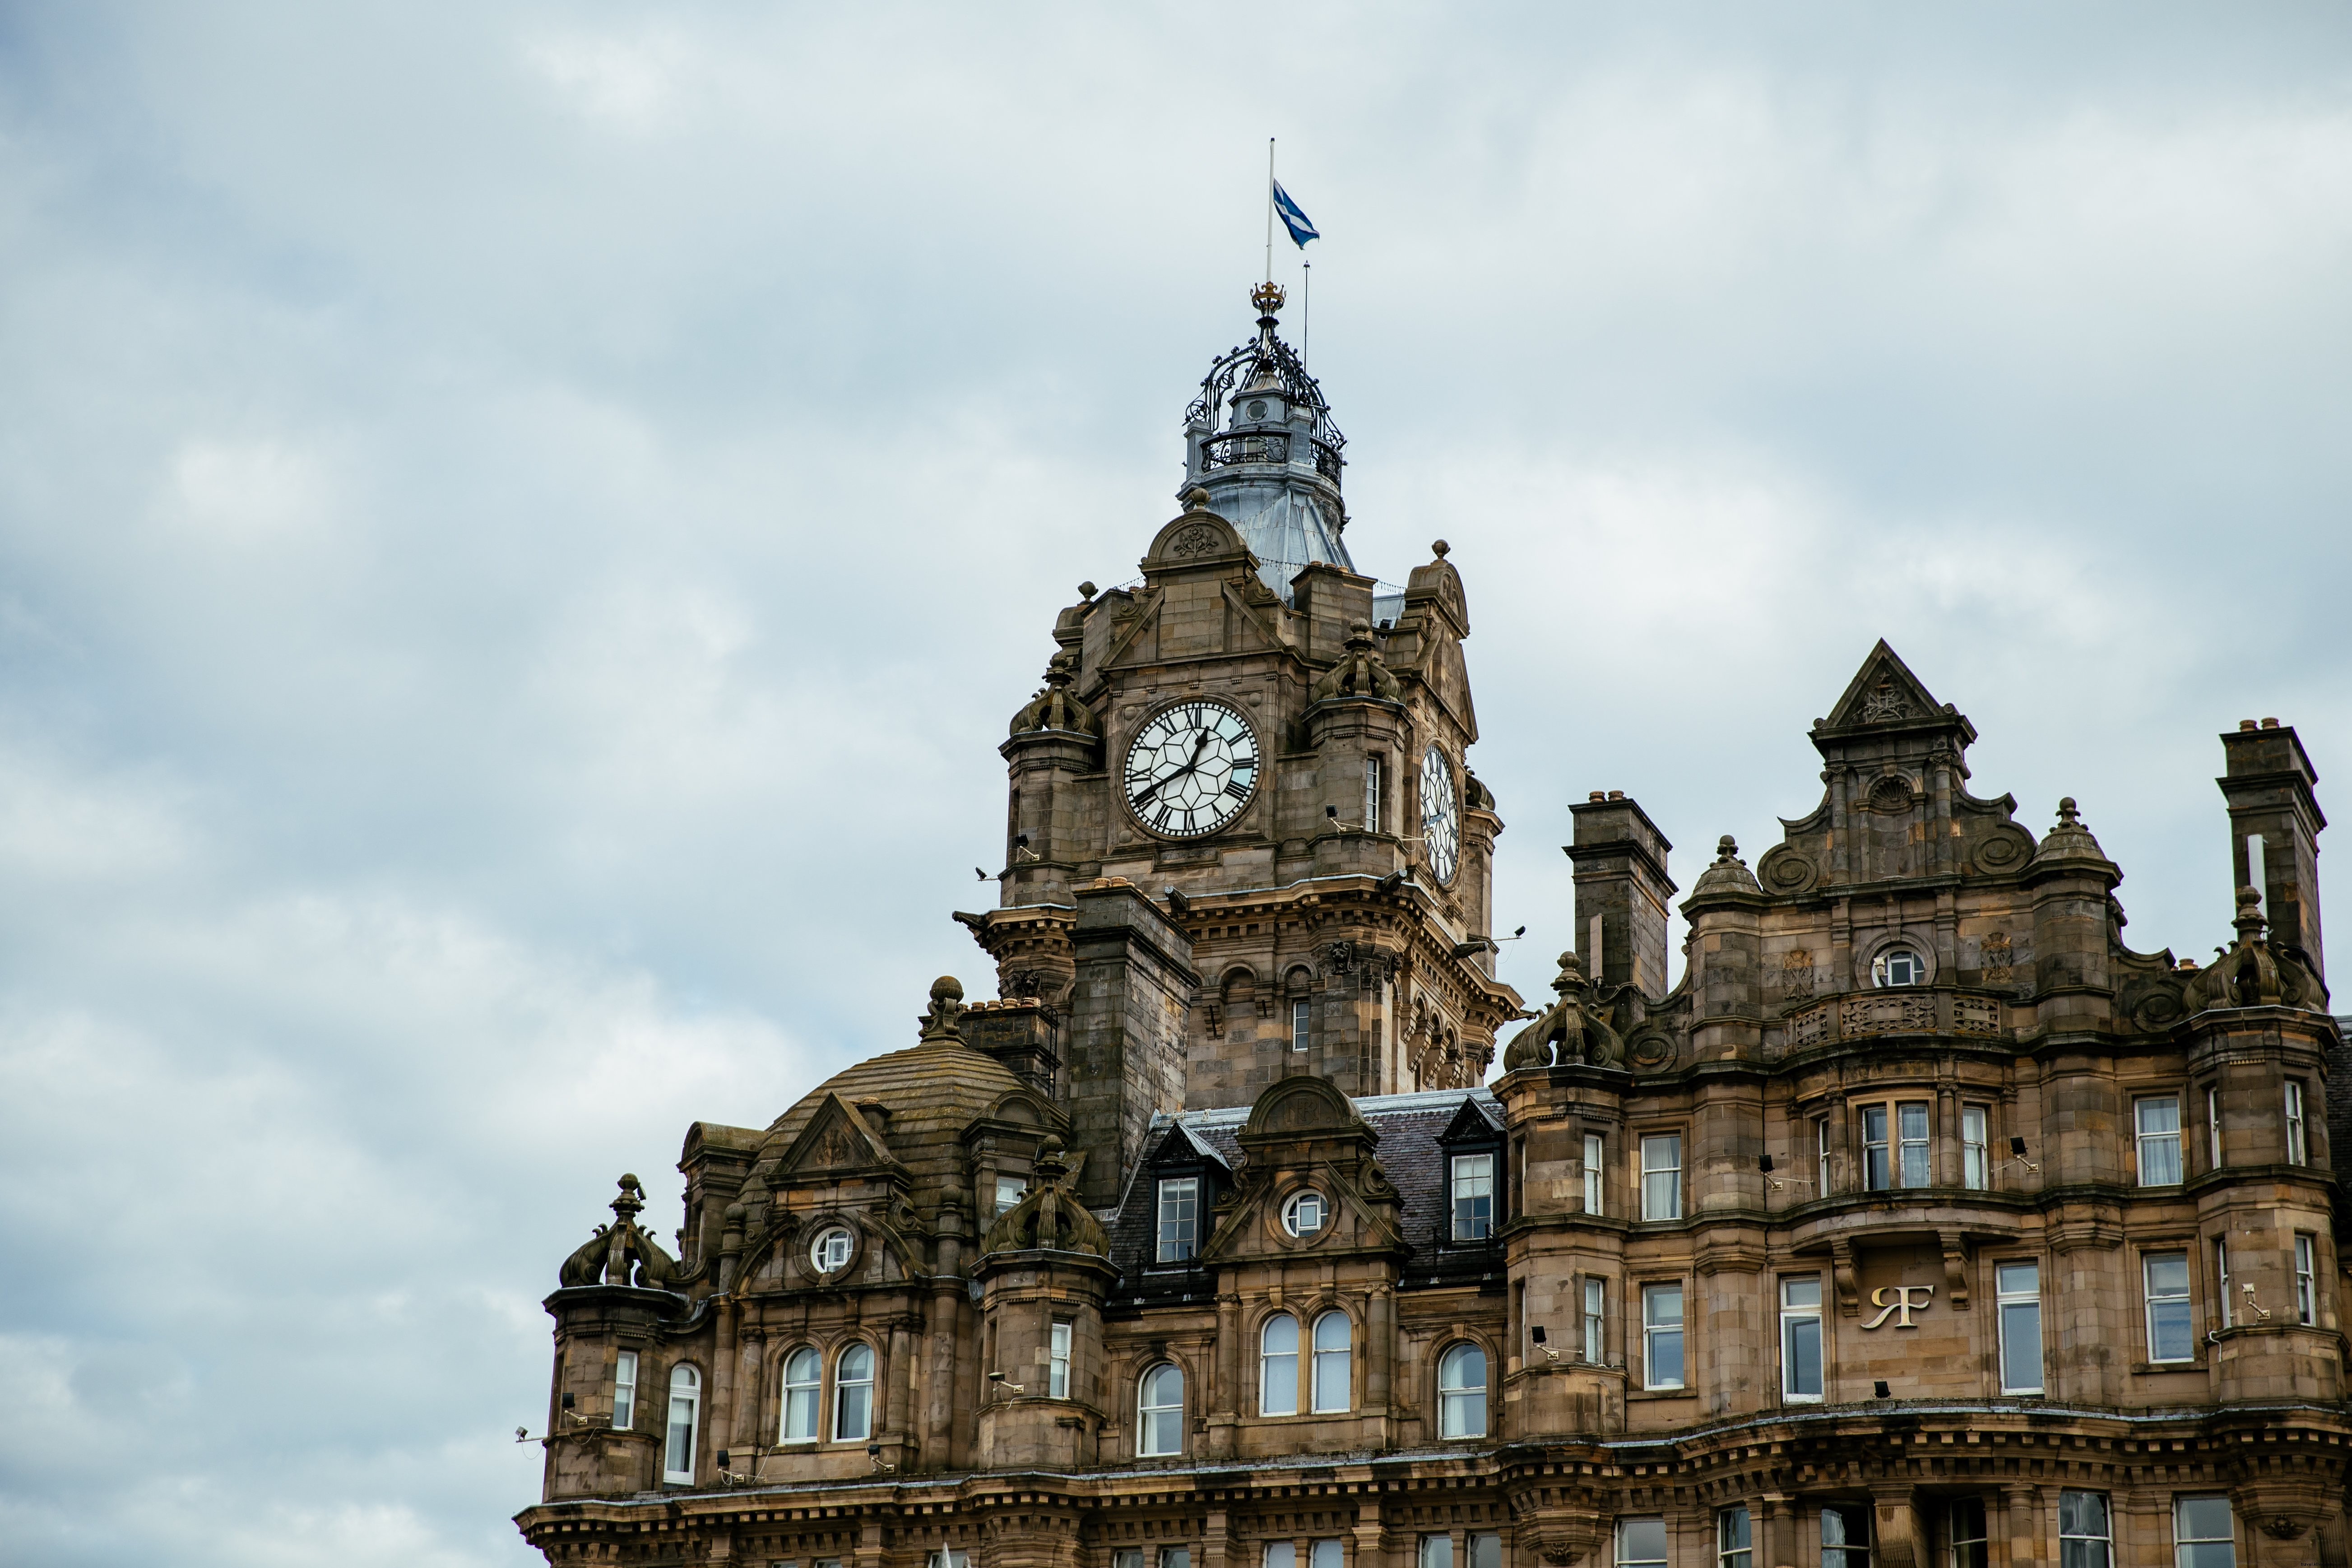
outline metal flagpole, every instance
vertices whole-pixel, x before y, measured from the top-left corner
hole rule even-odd
[[[1303,360],[1307,352],[1311,324],[1311,261],[1302,261],[1303,270],[1300,353]]]
[[[1269,137],[1268,182],[1266,189],[1265,279],[1268,283],[1272,283],[1271,269],[1271,234],[1275,213],[1274,195],[1275,180],[1275,139]]]

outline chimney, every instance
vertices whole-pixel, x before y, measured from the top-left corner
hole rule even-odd
[[[2236,731],[2221,734],[2227,771],[2216,781],[2227,801],[2231,826],[2232,869],[2236,887],[2252,887],[2261,892],[2272,940],[2298,951],[2305,963],[2325,980],[2319,892],[2316,876],[2317,836],[2326,824],[2314,795],[2317,777],[2292,727],[2269,719],[2242,721]]]
[[[1677,889],[1665,872],[1671,846],[1642,809],[1621,791],[1593,791],[1587,802],[1571,805],[1574,841],[1563,848],[1574,865],[1577,953],[1594,981],[1611,984],[1633,984],[1645,995],[1656,999],[1668,990],[1667,925],[1669,900]]]

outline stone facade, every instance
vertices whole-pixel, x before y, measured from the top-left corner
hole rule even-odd
[[[2120,878],[2071,799],[2040,835],[1968,787],[1972,726],[1880,643],[1813,731],[1824,792],[1749,868],[1727,837],[1686,898],[1679,974],[1668,975],[1669,842],[1636,803],[1604,789],[1569,809],[1575,903],[1551,1000],[1532,1013],[1493,977],[1488,868],[1500,818],[1473,775],[1463,583],[1443,551],[1391,593],[1344,558],[1338,432],[1262,303],[1260,336],[1213,370],[1188,436],[1185,510],[1152,541],[1139,587],[1085,596],[1058,618],[1045,685],[1013,721],[1001,906],[960,916],[1000,970],[997,1001],[936,984],[915,1045],[839,1073],[762,1131],[697,1123],[681,1157],[688,1221],[677,1258],[641,1231],[636,1178],[561,1271],[543,1497],[517,1521],[551,1564],[783,1563],[815,1568],[2346,1568],[2347,1405],[2332,1152],[2347,1109],[2319,942],[2316,780],[2292,729],[2255,721],[2222,737],[2234,935],[2209,965],[2125,945]]]

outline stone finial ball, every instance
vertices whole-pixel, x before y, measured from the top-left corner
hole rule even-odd
[[[1182,499],[1188,510],[1204,510],[1208,509],[1212,499],[1210,494],[1204,488],[1195,487],[1187,491]]]
[[[960,982],[955,976],[944,975],[935,979],[929,993],[933,999],[961,1000],[964,993]]]
[[[1442,560],[1450,553],[1450,545],[1446,541],[1441,538],[1433,542],[1431,547],[1434,556]]]
[[[1720,837],[1718,843],[1718,854],[1720,858],[1729,859],[1738,856],[1738,846],[1734,837],[1727,834]]]
[[[1083,599],[1091,599],[1097,591],[1096,584],[1090,581],[1082,581],[1076,587]]]

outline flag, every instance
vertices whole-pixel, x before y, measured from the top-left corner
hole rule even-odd
[[[1296,245],[1303,250],[1307,241],[1320,237],[1319,234],[1303,211],[1276,181],[1273,184],[1273,199],[1276,210]]]

